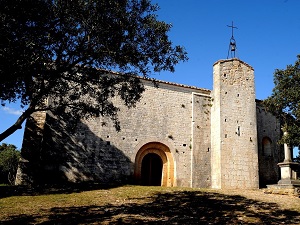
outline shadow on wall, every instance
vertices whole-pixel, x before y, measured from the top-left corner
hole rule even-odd
[[[35,184],[56,184],[70,182],[74,183],[81,182],[97,182],[105,184],[118,184],[130,183],[133,176],[133,164],[128,157],[124,155],[122,151],[118,149],[109,142],[102,139],[92,132],[87,125],[81,122],[77,124],[76,128],[72,129],[68,128],[68,124],[53,115],[47,113],[46,122],[42,137],[39,138],[41,144],[34,143],[34,140],[26,141],[28,146],[24,147],[24,158],[29,161],[26,174],[33,177],[28,180]],[[101,123],[98,128],[101,129]],[[25,138],[33,138],[31,136]]]
[[[279,174],[279,168],[277,165],[278,162],[274,161],[277,160],[272,156],[265,156],[261,154],[259,154],[259,187],[262,188],[266,188],[267,185],[272,184],[277,184],[278,180],[280,179]]]

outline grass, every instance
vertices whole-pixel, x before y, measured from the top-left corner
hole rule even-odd
[[[34,190],[25,188],[17,189],[13,187],[0,187],[0,224],[98,224],[278,224],[282,223],[289,224],[300,224],[300,199],[292,196],[281,195],[265,194],[260,190],[252,191],[224,190],[219,191],[207,189],[175,188],[152,187],[138,186],[122,186],[124,187],[105,188],[85,187],[84,189],[80,188],[71,188],[57,189],[53,188]]]

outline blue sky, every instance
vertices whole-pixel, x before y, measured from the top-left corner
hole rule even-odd
[[[158,18],[172,24],[173,27],[169,35],[174,44],[184,46],[188,53],[189,61],[178,65],[174,74],[165,72],[152,75],[157,79],[190,85],[208,89],[212,89],[212,67],[213,63],[220,59],[226,59],[231,35],[231,29],[227,27],[233,21],[238,28],[234,30],[234,34],[237,45],[237,51],[236,56],[252,66],[255,70],[256,98],[263,99],[270,95],[274,86],[273,81],[273,75],[275,68],[284,69],[288,64],[292,64],[296,61],[296,57],[300,52],[300,0],[176,0],[153,0],[153,3],[158,3],[160,7],[158,14]],[[14,105],[7,105],[7,108],[0,107],[0,133],[16,120],[20,109]],[[23,135],[22,129],[3,141],[14,144],[20,149]]]

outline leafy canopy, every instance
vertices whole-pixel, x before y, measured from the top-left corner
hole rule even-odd
[[[117,113],[118,109],[111,101],[111,97],[119,95],[127,106],[131,107],[139,100],[144,89],[143,85],[136,75],[147,77],[152,73],[159,72],[164,70],[173,72],[176,64],[187,59],[187,55],[183,47],[173,45],[168,36],[171,25],[157,19],[156,12],[159,6],[150,4],[150,0],[76,0],[72,1],[58,0],[0,0],[0,101],[3,107],[7,102],[13,102],[20,100],[21,106],[27,108],[14,125],[9,128],[0,135],[0,141],[21,127],[22,122],[36,111],[48,110],[60,115],[64,112],[67,117],[75,120],[81,117],[108,116],[115,122],[115,127],[119,128]],[[46,101],[51,95],[51,105]]]
[[[300,55],[298,55],[297,60],[294,65],[288,65],[285,70],[276,69],[274,75],[274,80],[275,86],[272,95],[265,100],[264,102],[268,109],[270,111],[280,118],[283,130],[287,131],[288,135],[282,137],[281,143],[286,143],[292,146],[300,146],[300,94],[299,90],[300,84]]]

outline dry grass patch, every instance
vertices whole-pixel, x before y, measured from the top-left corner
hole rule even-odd
[[[72,191],[59,190],[31,192],[25,195],[21,193],[13,194],[14,192],[4,195],[0,199],[0,221],[4,224],[278,224],[282,223],[289,224],[300,224],[300,199],[295,197],[269,194],[264,194],[261,190],[253,191],[223,190],[194,189],[188,188],[174,188],[131,186],[123,186],[114,188],[100,189],[83,191],[78,189]]]

